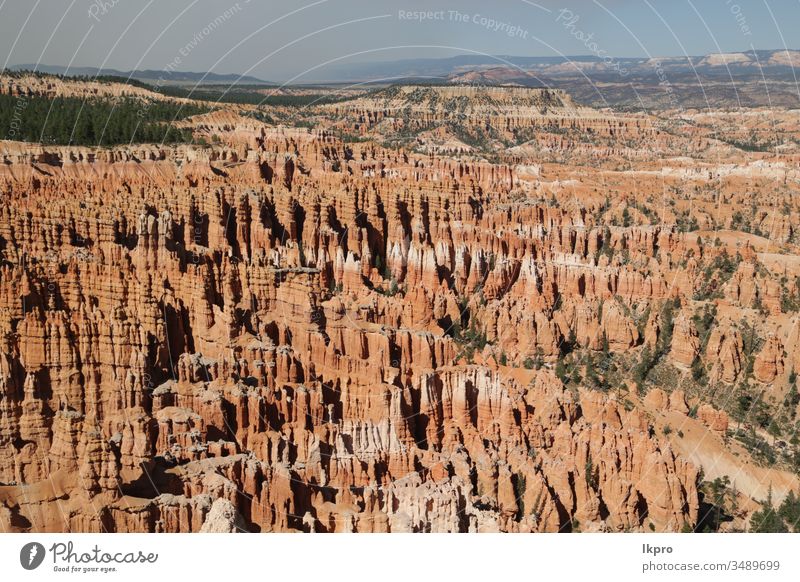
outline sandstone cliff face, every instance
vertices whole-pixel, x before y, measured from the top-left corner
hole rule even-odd
[[[743,366],[743,342],[740,332],[731,322],[722,324],[713,330],[709,339],[707,351],[707,358],[714,362],[712,374],[713,377],[727,383],[732,383],[740,376]]]
[[[754,369],[755,378],[761,382],[768,383],[773,382],[776,378],[784,373],[784,348],[782,343],[777,336],[771,335],[767,340],[763,348],[755,358]]]
[[[700,340],[695,325],[688,317],[682,316],[675,321],[670,353],[672,359],[675,363],[684,367],[690,367],[699,354]]]

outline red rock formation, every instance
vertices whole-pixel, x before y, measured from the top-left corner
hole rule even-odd
[[[677,531],[698,523],[697,467],[676,455],[666,438],[654,436],[646,413],[624,396],[634,369],[642,371],[647,407],[688,415],[683,386],[653,387],[663,366],[682,382],[693,382],[686,370],[699,357],[712,382],[736,383],[748,374],[746,344],[734,320],[755,312],[747,278],[758,272],[757,297],[777,297],[772,272],[743,263],[732,269],[722,258],[735,256],[734,243],[706,244],[667,218],[647,225],[644,202],[631,200],[635,224],[608,226],[633,180],[662,193],[665,179],[705,181],[711,170],[688,167],[607,172],[609,203],[575,178],[588,169],[536,167],[524,151],[506,152],[500,163],[420,154],[366,142],[344,143],[331,132],[271,127],[224,109],[186,123],[201,134],[221,134],[220,143],[207,148],[139,146],[106,150],[2,143],[0,236],[0,524],[18,531],[517,531],[624,531]],[[549,126],[552,151],[569,151],[572,137],[557,131],[594,132],[605,142],[582,151],[596,157],[623,139],[664,140],[648,119],[631,115],[618,120],[576,106],[559,92],[497,91],[497,111],[471,104],[468,126],[486,117],[506,134]],[[755,359],[754,378],[776,385],[800,336],[770,319],[755,327],[776,331]],[[357,116],[365,132],[406,123],[366,99],[314,109],[342,129]],[[706,350],[691,318],[696,309],[718,305],[727,322],[712,328]],[[697,418],[721,434],[727,430],[727,413],[700,405]],[[435,124],[450,113],[438,109],[414,122]],[[720,194],[738,205],[730,183]],[[655,360],[648,369],[639,362],[647,351]],[[749,262],[760,256],[743,248]]]
[[[713,330],[709,338],[706,357],[714,363],[712,377],[724,382],[731,383],[737,379],[742,371],[743,365],[743,342],[739,332],[731,323],[722,324]]]
[[[755,378],[761,382],[768,383],[773,381],[784,372],[784,350],[783,345],[777,336],[771,335],[767,340],[763,348],[756,357],[753,370]]]
[[[714,409],[711,405],[703,404],[698,409],[697,418],[712,430],[723,435],[725,435],[728,429],[729,420],[728,416],[725,412]]]
[[[688,317],[682,316],[675,320],[671,345],[670,356],[675,363],[685,367],[691,366],[699,354],[700,342],[695,325]]]

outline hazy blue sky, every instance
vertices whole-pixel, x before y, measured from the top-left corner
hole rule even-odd
[[[352,62],[447,56],[469,52],[526,56],[580,55],[602,50],[613,56],[664,56],[768,48],[800,48],[800,0],[537,0],[427,0],[300,0],[284,2],[269,0],[9,0],[0,0],[0,56],[8,65],[40,62],[53,65],[102,66],[120,69],[173,67],[178,70],[248,73],[269,80],[283,81],[297,76],[298,83],[325,76],[317,66],[327,61]],[[413,11],[434,11],[433,20],[419,21]]]

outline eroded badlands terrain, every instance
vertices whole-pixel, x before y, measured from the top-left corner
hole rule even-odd
[[[798,487],[797,394],[795,370],[800,370],[798,111],[689,111],[630,115],[578,106],[560,90],[471,87],[392,87],[331,104],[267,111],[273,123],[261,121],[254,107],[223,105],[179,123],[210,145],[138,145],[105,148],[0,142],[0,531],[254,531],[378,532],[505,531],[513,532],[742,530],[768,495],[777,504]],[[16,95],[47,91],[37,80],[2,78],[3,91]],[[81,96],[97,87],[60,87]],[[102,89],[113,98],[126,89],[112,86]]]

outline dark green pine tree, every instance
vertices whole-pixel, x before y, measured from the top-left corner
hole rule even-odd
[[[790,526],[793,531],[797,532],[800,524],[800,498],[791,490],[780,507],[779,512],[780,517]]]
[[[750,531],[754,533],[787,533],[788,529],[783,519],[778,513],[773,505],[772,490],[770,485],[767,498],[762,504],[762,509],[752,514],[750,522]]]

